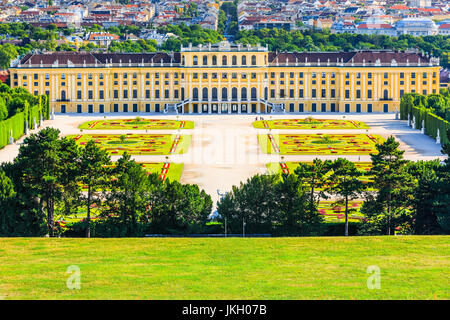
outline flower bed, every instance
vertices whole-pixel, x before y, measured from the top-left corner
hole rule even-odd
[[[254,121],[253,124],[254,127],[260,129],[368,129],[369,127],[364,123],[360,121],[348,120],[326,119],[315,119],[308,118],[304,119],[284,119],[270,120]]]
[[[288,174],[293,174],[300,163],[300,162],[276,162],[272,163],[266,164],[269,174],[278,174],[276,173],[283,174],[281,173]],[[371,162],[354,162],[356,168],[366,174],[368,173],[372,166]],[[367,183],[372,181],[372,177],[368,175],[364,175],[360,177],[361,182]],[[332,174],[332,171],[324,177],[326,178]],[[305,162],[311,164],[313,162]]]
[[[318,144],[317,141],[323,141],[322,134],[302,135],[304,134],[290,134],[268,135],[264,134],[258,136],[262,152],[270,154],[276,153],[289,155],[308,154],[314,155],[333,154],[341,155],[343,154],[350,155],[369,154],[376,153],[376,144],[385,141],[382,137],[377,135],[361,134],[345,134],[328,134],[329,143],[324,143]]]
[[[194,129],[194,122],[192,121],[179,120],[157,119],[135,118],[133,119],[118,119],[98,120],[94,120],[86,122],[80,125],[78,129],[99,130],[163,130],[186,129]]]
[[[326,222],[345,222],[345,206],[340,206],[336,205],[331,201],[323,201],[319,203],[318,208],[319,213],[323,216]],[[349,211],[348,218],[349,222],[360,222],[364,220],[364,216],[360,212],[361,207],[363,203],[362,201],[350,201],[349,204]]]
[[[78,145],[85,145],[90,140],[94,140],[99,147],[106,150],[111,155],[120,155],[126,152],[132,155],[145,155],[149,154],[156,155],[181,154],[187,152],[190,144],[191,139],[191,135],[180,135],[158,134],[149,135],[145,134],[109,135],[103,135],[83,134],[85,135],[69,136],[75,139]]]

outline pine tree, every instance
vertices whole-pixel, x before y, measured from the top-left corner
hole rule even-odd
[[[387,235],[392,234],[393,224],[393,217],[401,216],[410,205],[412,198],[411,194],[413,185],[412,176],[406,171],[406,165],[408,161],[403,158],[404,151],[398,150],[399,144],[392,135],[384,143],[376,145],[377,150],[377,154],[371,154],[372,166],[369,174],[373,176],[373,181],[370,185],[376,190],[375,193],[370,192],[366,194],[366,200],[363,206],[363,212],[379,223],[384,223]]]
[[[89,238],[91,231],[90,221],[91,211],[91,207],[93,203],[100,204],[101,200],[97,192],[106,189],[107,182],[109,178],[108,173],[109,171],[107,166],[111,164],[111,160],[106,151],[101,149],[95,144],[94,140],[89,140],[86,144],[84,148],[82,148],[80,152],[79,175],[79,180],[83,185],[87,187],[87,194],[84,202],[87,210],[86,224],[86,237]]]
[[[345,230],[344,235],[348,237],[348,223],[349,205],[349,201],[359,198],[365,187],[364,183],[359,179],[363,174],[358,170],[353,162],[343,158],[338,158],[333,162],[332,167],[333,172],[329,179],[330,181],[329,185],[326,189],[327,192],[338,197],[336,203],[343,203],[345,207]]]

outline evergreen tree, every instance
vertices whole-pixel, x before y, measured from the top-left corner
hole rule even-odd
[[[54,227],[55,205],[62,197],[62,185],[60,179],[61,174],[64,172],[60,155],[59,130],[51,128],[45,128],[36,134],[32,134],[24,140],[24,144],[20,146],[19,154],[14,161],[16,170],[20,170],[22,174],[20,183],[30,192],[30,196],[37,198],[41,209],[45,209],[47,218],[48,234],[54,236]]]
[[[300,163],[298,167],[294,171],[298,178],[300,182],[300,188],[302,188],[304,192],[308,194],[307,200],[308,204],[305,209],[311,214],[315,214],[317,211],[318,204],[321,199],[326,199],[327,197],[323,189],[326,184],[325,176],[330,172],[332,164],[330,160],[323,161],[318,158],[314,159],[312,164],[306,163]]]
[[[84,147],[80,150],[79,163],[79,180],[87,189],[87,194],[84,200],[87,212],[86,223],[86,237],[89,238],[91,233],[90,221],[91,217],[91,208],[92,204],[101,205],[101,197],[97,192],[106,189],[108,178],[109,180],[109,170],[107,166],[111,164],[111,160],[106,151],[101,149],[95,144],[94,140],[89,140]]]
[[[344,235],[348,237],[348,223],[349,205],[349,201],[359,198],[365,188],[364,183],[359,179],[363,174],[358,170],[353,162],[343,158],[338,158],[333,162],[332,167],[333,172],[329,179],[331,181],[326,189],[327,192],[338,197],[336,203],[343,204],[345,208],[345,228]]]
[[[372,166],[369,174],[373,176],[373,182],[369,184],[377,191],[373,192],[368,192],[362,210],[369,218],[368,222],[373,223],[376,229],[381,233],[381,228],[385,227],[385,233],[388,235],[392,234],[392,229],[395,227],[392,219],[402,219],[407,211],[411,204],[413,183],[411,175],[407,172],[406,168],[407,160],[403,159],[403,155],[404,151],[398,150],[399,144],[391,135],[384,143],[376,145],[377,150],[377,154],[371,154]]]

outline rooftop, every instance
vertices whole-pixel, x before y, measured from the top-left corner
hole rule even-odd
[[[353,52],[268,52],[268,66],[342,66],[351,67],[355,66],[370,67],[389,66],[393,67],[398,66],[439,66],[439,59],[417,51],[355,51]],[[174,53],[154,52],[150,53],[110,53],[66,52],[48,52],[46,53],[38,53],[28,54],[13,64],[13,67],[20,68],[60,68],[83,67],[142,67],[175,66],[182,67],[181,62],[181,53],[178,52]],[[220,52],[212,49],[208,51],[215,52]]]

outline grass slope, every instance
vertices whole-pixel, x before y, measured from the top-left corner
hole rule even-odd
[[[0,238],[0,296],[6,299],[215,299],[449,299],[450,236],[393,236],[389,237],[357,237],[245,239],[234,238],[222,239],[177,238],[155,239],[88,239]],[[81,270],[81,290],[69,290],[65,287],[70,274],[66,272],[69,265],[77,265]],[[377,265],[381,271],[381,289],[368,289],[366,284],[368,279],[367,266]]]

